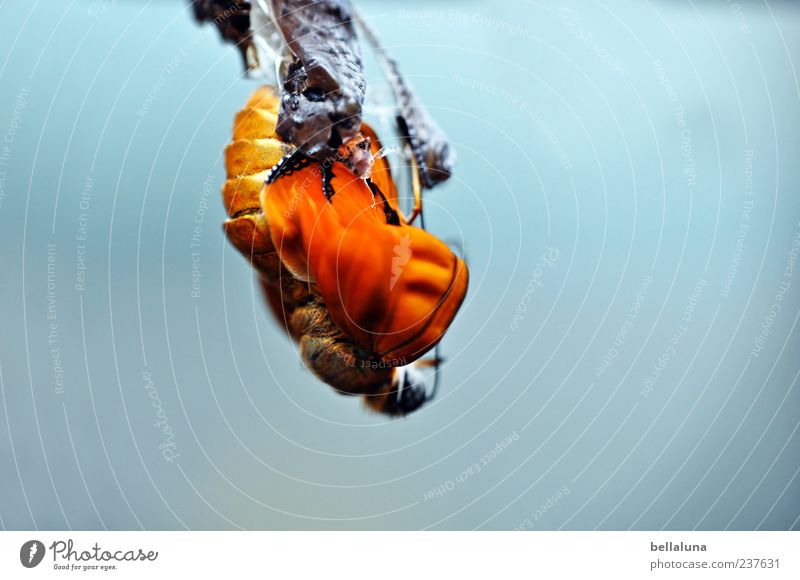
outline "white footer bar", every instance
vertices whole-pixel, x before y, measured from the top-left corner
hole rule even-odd
[[[313,578],[358,580],[364,578],[415,580],[423,578],[558,578],[567,577],[631,579],[707,578],[800,579],[800,535],[794,532],[45,532],[0,532],[0,579],[65,577],[78,578],[186,578],[195,577],[308,579]]]

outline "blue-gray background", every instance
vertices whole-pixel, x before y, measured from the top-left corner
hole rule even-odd
[[[249,266],[224,240],[218,191],[232,118],[257,83],[242,76],[238,54],[210,29],[197,27],[181,1],[1,1],[0,8],[0,526],[11,529],[355,528],[382,529],[795,529],[800,515],[799,350],[800,274],[792,248],[800,244],[800,62],[800,12],[793,2],[609,2],[357,2],[453,142],[460,159],[454,179],[428,197],[427,224],[437,235],[463,245],[472,274],[469,296],[445,340],[441,396],[425,409],[403,420],[387,421],[314,380],[264,309]],[[193,258],[201,273],[199,297],[192,297]],[[85,288],[77,288],[80,251],[85,251]]]

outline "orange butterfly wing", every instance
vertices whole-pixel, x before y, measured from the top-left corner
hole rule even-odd
[[[375,195],[365,181],[355,177],[343,164],[335,163],[331,183],[333,196],[329,202],[323,191],[323,170],[318,163],[278,179],[264,188],[261,199],[274,245],[286,267],[299,279],[316,283],[333,322],[363,348],[395,364],[407,364],[421,356],[438,342],[452,321],[466,294],[468,277],[466,265],[442,242],[424,230],[406,225],[400,217],[397,226],[386,222],[397,209],[386,196]]]

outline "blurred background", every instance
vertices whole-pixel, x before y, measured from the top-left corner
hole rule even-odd
[[[304,369],[294,347],[269,317],[248,263],[224,240],[219,189],[233,116],[259,82],[244,76],[239,53],[209,26],[197,27],[185,2],[117,0],[53,2],[5,0],[0,5],[0,526],[9,529],[798,529],[800,514],[800,335],[800,199],[800,10],[795,2],[614,1],[602,2],[354,1],[451,139],[460,159],[453,179],[427,196],[426,223],[437,236],[462,246],[472,274],[468,298],[441,346],[446,359],[438,399],[412,416],[395,421],[367,412],[357,399],[339,396]],[[380,72],[369,71],[372,104],[383,102]]]

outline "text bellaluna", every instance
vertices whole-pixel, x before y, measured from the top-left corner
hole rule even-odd
[[[651,551],[707,551],[706,544],[686,544],[682,542],[677,543],[669,542],[658,544],[651,542]]]

